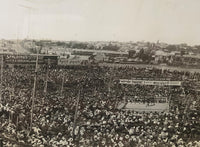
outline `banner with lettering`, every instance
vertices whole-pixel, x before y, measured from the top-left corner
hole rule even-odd
[[[153,85],[157,86],[155,85],[162,86],[181,86],[181,81],[157,81],[153,80],[155,81],[151,80],[153,81],[145,80],[141,80],[127,79],[120,79],[120,84],[124,84],[139,85]]]

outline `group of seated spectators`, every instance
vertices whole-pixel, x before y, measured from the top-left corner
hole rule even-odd
[[[0,136],[5,146],[15,146],[13,145],[29,146],[105,146],[109,147],[114,146],[118,147],[133,146],[143,147],[150,146],[177,146],[182,147],[186,146],[191,147],[196,146],[200,146],[200,105],[199,93],[195,91],[194,86],[198,85],[196,81],[200,80],[200,73],[195,73],[164,70],[153,68],[154,69],[127,67],[112,68],[108,67],[89,66],[91,67],[71,67],[61,68],[57,67],[45,68],[39,68],[37,73],[30,67],[4,68],[2,86],[0,110]],[[170,108],[169,112],[140,112],[117,109],[118,104],[124,100],[129,95],[129,101],[140,101],[145,102],[148,98],[167,97],[170,104]],[[118,79],[130,79],[134,77],[157,78],[169,78],[172,80],[182,81],[182,87],[149,86],[141,85],[121,85]],[[35,76],[37,76],[36,92],[34,100],[33,118],[31,123],[31,115],[33,95],[33,85]],[[47,89],[45,92],[45,82],[47,82]]]

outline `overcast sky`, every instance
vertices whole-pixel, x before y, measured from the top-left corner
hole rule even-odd
[[[169,43],[177,43],[200,44],[200,0],[0,0],[0,38],[9,39],[21,39],[25,38],[42,39],[67,40],[90,41],[141,41],[141,40],[154,42],[158,40]],[[32,7],[30,9],[26,7]]]

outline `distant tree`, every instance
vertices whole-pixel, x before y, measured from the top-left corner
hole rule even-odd
[[[86,49],[88,45],[88,43],[77,42],[73,42],[73,41],[69,43],[70,48],[84,49]]]
[[[119,46],[110,44],[108,45],[103,47],[103,50],[107,50],[118,51],[120,49]]]
[[[181,52],[181,56],[185,55],[185,51],[183,50],[181,50],[180,54]]]
[[[87,49],[95,49],[94,45],[90,44],[87,44]]]
[[[56,42],[56,45],[59,46],[66,46],[66,43],[65,42],[61,42],[60,41]]]
[[[143,59],[141,60],[145,62],[149,62],[153,59],[152,55],[153,57],[153,53],[150,49],[148,50],[141,49],[138,53],[137,56],[138,58]]]
[[[129,50],[129,58],[133,58],[136,53],[136,51],[134,50]]]
[[[165,48],[169,51],[175,51],[179,48],[175,45],[169,45]]]

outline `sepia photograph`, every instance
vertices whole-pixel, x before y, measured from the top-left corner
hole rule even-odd
[[[200,0],[195,0],[64,0],[0,0],[0,147],[200,147]]]

